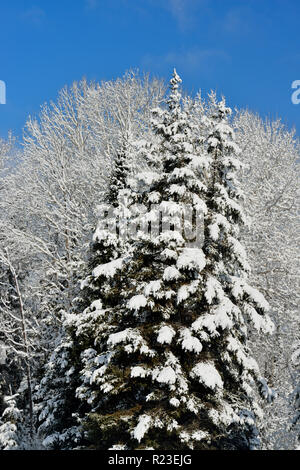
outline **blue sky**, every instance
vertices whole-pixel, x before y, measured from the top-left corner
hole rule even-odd
[[[300,134],[300,105],[293,105],[291,101],[291,83],[300,78],[300,0],[32,0],[0,0],[0,80],[5,81],[7,89],[7,104],[0,106],[0,136],[5,137],[9,129],[20,138],[28,114],[37,115],[43,102],[55,99],[59,90],[65,85],[85,77],[99,81],[118,77],[131,68],[137,68],[168,79],[175,65],[182,78],[184,87],[192,93],[201,88],[205,94],[211,89],[224,94],[232,107],[246,107],[273,118],[280,117],[290,127],[295,126]]]

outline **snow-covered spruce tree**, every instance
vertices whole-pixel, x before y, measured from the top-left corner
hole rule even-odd
[[[104,298],[106,287],[106,277],[94,272],[94,268],[100,264],[111,266],[111,270],[126,247],[126,239],[120,231],[123,227],[122,222],[126,215],[127,207],[130,203],[130,191],[128,187],[128,178],[130,171],[131,136],[127,133],[114,160],[111,174],[109,179],[110,183],[104,197],[104,202],[97,207],[100,220],[94,235],[86,273],[93,272],[91,276],[86,277],[81,283],[82,295],[74,300],[73,311],[83,310],[82,314],[78,315],[74,314],[62,315],[63,323],[56,346],[46,366],[46,370],[37,393],[40,404],[40,423],[39,431],[44,437],[43,445],[50,449],[68,449],[73,448],[83,443],[83,434],[80,424],[80,416],[84,416],[91,409],[89,396],[86,401],[78,399],[80,387],[79,374],[82,367],[81,352],[95,345],[89,342],[95,332],[94,328],[98,325],[101,331],[105,326],[105,322],[99,324],[97,310],[100,302],[98,293],[100,280]],[[76,330],[80,327],[80,333]]]
[[[204,218],[204,243],[203,250],[206,261],[205,276],[203,277],[204,291],[203,305],[204,313],[192,326],[202,343],[206,343],[210,359],[222,378],[223,394],[219,396],[219,414],[215,414],[215,423],[219,429],[218,437],[213,439],[218,448],[238,449],[257,448],[259,442],[257,438],[258,432],[255,425],[255,417],[262,415],[256,399],[256,394],[253,386],[255,381],[262,396],[270,401],[274,396],[265,380],[260,377],[257,362],[251,357],[247,342],[247,327],[254,328],[257,332],[272,333],[273,325],[267,313],[269,305],[261,294],[246,282],[250,270],[245,251],[239,240],[240,226],[247,222],[239,201],[244,197],[239,187],[236,174],[242,164],[237,158],[240,152],[234,141],[233,131],[228,122],[231,111],[225,104],[225,99],[217,103],[214,93],[210,97],[210,120],[208,124],[211,130],[207,143],[207,152],[210,157],[210,175],[207,193],[207,213]]]
[[[75,392],[77,386],[76,377],[76,370],[77,366],[76,359],[71,357],[71,344],[62,325],[59,332],[59,335],[53,345],[53,351],[43,368],[44,375],[37,386],[34,395],[36,405],[37,423],[37,430],[41,440],[41,447],[46,449],[59,450],[71,449],[81,442],[82,436],[78,424],[77,416],[81,410],[80,405],[83,405],[76,399]]]
[[[89,309],[76,319],[70,318],[70,323],[76,324],[77,343],[83,344],[89,336],[88,345],[93,345],[82,352],[81,356],[85,366],[82,372],[83,385],[77,390],[79,398],[91,402],[94,411],[85,422],[88,438],[93,447],[105,449],[115,446],[123,448],[185,448],[186,436],[181,434],[185,427],[177,423],[176,417],[183,414],[193,420],[193,409],[196,405],[189,396],[190,392],[182,363],[188,361],[186,351],[200,352],[201,344],[184,325],[190,322],[190,312],[185,312],[180,304],[196,291],[200,282],[198,276],[205,263],[202,251],[196,248],[188,248],[185,241],[182,220],[188,205],[200,211],[205,210],[205,204],[200,196],[205,188],[195,175],[195,168],[204,164],[201,158],[194,154],[187,114],[182,111],[180,103],[181,97],[178,88],[181,79],[174,73],[167,110],[155,109],[153,127],[160,140],[159,149],[154,145],[149,154],[149,164],[153,167],[151,184],[143,199],[147,212],[139,218],[140,231],[132,235],[130,252],[115,260],[95,267],[92,274],[94,286],[99,288],[94,291],[94,301]],[[182,413],[178,411],[181,396],[188,402],[186,411]],[[170,345],[173,335],[178,336],[175,348]],[[149,437],[139,445],[148,429]],[[199,437],[195,426],[194,441]],[[149,184],[149,173],[144,178]],[[108,278],[104,286],[103,278]],[[167,226],[164,232],[161,226]]]
[[[83,344],[86,337],[93,346],[83,350],[81,356],[85,366],[82,372],[83,385],[77,390],[78,397],[92,403],[93,411],[85,421],[88,439],[93,447],[105,449],[110,448],[183,448],[186,444],[185,428],[180,421],[193,417],[192,409],[197,405],[189,395],[189,386],[181,362],[185,363],[186,351],[200,352],[201,344],[184,325],[190,322],[190,312],[185,313],[180,305],[192,292],[196,293],[199,283],[198,274],[205,265],[202,251],[196,248],[187,248],[182,223],[187,204],[198,210],[206,210],[200,195],[205,188],[196,176],[194,168],[203,164],[201,158],[194,154],[188,117],[182,110],[180,103],[181,98],[178,88],[180,79],[175,72],[171,82],[171,92],[168,102],[168,110],[157,109],[154,114],[153,130],[160,136],[159,151],[154,147],[149,155],[149,163],[157,170],[152,173],[152,182],[143,199],[147,211],[139,220],[140,231],[132,236],[131,252],[115,260],[95,267],[93,273],[96,298],[87,312],[77,318],[77,342]],[[178,412],[181,397],[187,403],[185,412]],[[170,346],[173,336],[178,336],[175,347]],[[192,440],[198,441],[199,437],[196,427]],[[165,232],[161,226],[169,224]],[[149,183],[149,174],[144,177]],[[104,287],[103,278],[108,278]],[[76,324],[71,317],[70,323]]]
[[[124,195],[124,190],[129,189],[128,179],[130,172],[132,157],[130,153],[132,146],[131,142],[133,138],[127,130],[125,137],[122,140],[122,142],[119,150],[117,151],[116,156],[113,162],[113,168],[109,179],[107,193],[105,200],[106,203],[110,205],[109,210],[113,207],[118,207],[120,204],[120,194]]]
[[[0,418],[0,450],[19,450],[22,445],[20,432],[20,428],[22,419],[22,412],[17,408],[16,399],[16,395],[5,397],[5,402],[6,406]]]
[[[272,325],[266,313],[268,306],[263,297],[246,283],[246,273],[248,268],[243,249],[237,239],[242,212],[237,202],[240,196],[233,174],[239,162],[233,154],[238,150],[232,141],[232,132],[225,119],[229,111],[222,101],[212,116],[212,133],[208,143],[208,157],[211,161],[211,181],[207,190],[207,206],[204,253],[200,248],[190,248],[184,239],[182,221],[187,205],[191,205],[205,212],[206,208],[202,198],[206,188],[195,175],[195,166],[203,166],[203,160],[194,153],[188,117],[181,109],[179,87],[180,79],[174,72],[167,111],[156,110],[153,129],[162,138],[156,158],[162,165],[162,171],[154,177],[150,189],[144,197],[148,211],[141,219],[141,225],[154,222],[159,213],[165,213],[173,218],[168,230],[159,230],[158,234],[153,233],[152,224],[146,233],[141,231],[133,242],[133,253],[127,258],[121,258],[112,276],[107,298],[98,305],[98,315],[106,320],[105,335],[94,334],[94,344],[101,347],[86,350],[82,356],[87,364],[82,373],[85,379],[83,398],[92,397],[94,412],[89,415],[85,425],[92,447],[106,449],[186,449],[250,449],[258,446],[254,417],[259,412],[252,384],[256,380],[262,393],[269,396],[270,392],[264,381],[260,380],[257,364],[250,356],[246,344],[246,322],[249,318],[259,330],[272,330]],[[156,214],[150,203],[158,204],[159,210]],[[108,265],[98,269],[107,272]]]
[[[8,395],[4,398],[5,408],[0,418],[0,450],[30,450],[34,448],[32,438],[28,424],[28,420],[25,415],[26,411],[22,409],[18,406],[18,402],[22,402],[22,396],[17,393],[13,395]]]

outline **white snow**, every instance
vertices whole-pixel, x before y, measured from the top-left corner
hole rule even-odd
[[[123,258],[118,258],[118,259],[110,261],[109,263],[106,263],[98,266],[94,269],[92,273],[93,277],[97,279],[99,276],[112,277],[115,275],[116,271],[121,269],[123,264]]]
[[[190,295],[188,288],[190,286],[186,285],[182,285],[178,290],[177,297],[177,302],[178,304],[187,299]]]
[[[180,404],[180,401],[176,398],[174,397],[170,399],[169,402],[170,404],[176,408],[178,408]]]
[[[90,377],[90,381],[89,379],[90,384],[97,383],[99,383],[99,381],[103,376],[105,373],[107,369],[107,365],[103,365],[103,366],[93,371],[93,372]],[[87,377],[87,374],[84,375]]]
[[[151,203],[155,203],[154,204],[159,202],[161,197],[161,194],[158,192],[154,191],[150,193],[149,192],[148,199]]]
[[[168,190],[169,193],[172,194],[184,195],[186,191],[186,186],[184,185],[175,184],[171,184]]]
[[[220,299],[222,295],[221,293],[222,292],[222,288],[218,280],[211,276],[207,279],[206,284],[205,297],[209,305],[210,304],[211,304],[214,298],[216,297]]]
[[[271,333],[275,330],[275,326],[270,317],[258,314],[254,307],[252,305],[246,304],[244,307],[244,312],[246,313],[252,324],[257,331],[261,331],[265,333]]]
[[[176,333],[175,331],[172,327],[165,325],[159,329],[158,334],[157,341],[162,344],[166,343],[167,344],[171,344],[173,338]]]
[[[159,206],[159,210],[160,210],[164,213],[169,215],[170,216],[174,216],[182,213],[183,209],[182,204],[174,202],[175,201],[162,201]]]
[[[137,311],[141,308],[146,306],[147,304],[147,298],[143,295],[141,294],[133,296],[129,301],[128,300],[127,306],[130,310],[134,310]]]
[[[108,383],[104,383],[104,384],[100,386],[100,390],[104,392],[102,393],[107,393],[112,392],[110,391],[114,389],[113,385]]]
[[[177,297],[177,302],[178,304],[187,299],[190,295],[195,293],[197,291],[199,284],[199,280],[194,280],[196,281],[192,281],[189,285],[187,284],[182,285],[178,290]]]
[[[259,368],[257,363],[254,358],[246,356],[246,355],[241,344],[237,339],[232,336],[229,336],[227,340],[228,344],[227,348],[230,352],[234,353],[238,362],[242,365],[244,369],[252,371],[259,373]]]
[[[216,329],[219,327],[225,330],[226,328],[229,329],[234,325],[231,318],[233,312],[237,309],[228,298],[225,297],[221,302],[212,309],[213,314],[208,313],[201,316],[192,324],[193,331],[200,332],[204,327],[210,332],[212,336],[217,334]]]
[[[176,251],[168,249],[169,248],[167,248],[163,250],[161,254],[162,258],[169,259],[177,259],[178,257],[177,253],[176,252]]]
[[[191,438],[197,441],[200,441],[204,439],[209,438],[209,433],[205,431],[198,430],[193,432],[191,437],[193,437]]]
[[[231,135],[232,135],[232,128],[227,124],[223,122],[222,122],[216,125],[216,131],[220,133],[220,134]],[[224,136],[221,137],[225,138]]]
[[[220,230],[219,231],[219,227],[217,223],[212,223],[214,224],[210,224],[208,228],[209,230],[210,235],[212,239],[212,240],[216,241],[218,239]]]
[[[136,366],[131,368],[131,377],[141,377],[143,378],[147,376],[149,372],[140,366]]]
[[[196,268],[200,271],[204,268],[206,263],[205,261],[205,257],[202,250],[198,248],[184,248],[181,253],[177,261],[177,268],[180,269],[192,269]]]
[[[182,349],[188,351],[199,353],[202,351],[202,345],[200,341],[195,337],[193,336],[191,332],[188,328],[181,329],[179,342],[181,342]]]
[[[191,370],[190,375],[193,378],[198,379],[200,383],[213,390],[217,388],[223,388],[223,382],[221,377],[219,373],[213,364],[208,362],[199,363]]]
[[[17,436],[17,427],[14,423],[10,422],[6,422],[2,424],[0,424],[0,443],[2,450],[16,450],[18,449]]]
[[[207,206],[205,202],[196,194],[193,194],[192,199],[193,201],[193,205],[197,211],[201,214],[206,214],[207,212]],[[204,185],[199,182],[197,182],[197,186],[199,187],[199,190],[204,189],[205,189]]]
[[[179,277],[180,279],[181,274],[175,266],[167,266],[169,267],[165,268],[163,275],[163,279],[166,281],[168,281],[177,280]]]
[[[174,242],[173,245],[177,247],[178,246],[183,246],[185,242],[182,236],[182,234],[177,231],[169,230],[164,230],[157,238],[157,244],[164,243],[168,244]]]
[[[159,280],[153,280],[155,281],[150,281],[144,288],[144,293],[147,297],[156,293],[161,289],[161,281]]]
[[[161,369],[154,369],[152,375],[153,377],[157,382],[169,384],[175,384],[176,380],[176,376],[175,372],[173,368],[169,366],[168,366]]]
[[[245,282],[244,285],[244,290],[248,295],[250,298],[257,306],[265,311],[267,311],[271,308],[269,304],[261,293],[256,289],[252,287]]]
[[[90,277],[92,276],[87,276],[89,277],[84,278],[86,279],[80,280],[80,289],[83,290],[84,288],[89,286],[92,278]]]
[[[132,434],[133,438],[134,438],[140,442],[144,436],[148,431],[150,427],[152,422],[152,418],[148,415],[144,414],[139,417],[139,420],[137,425],[132,432]]]
[[[120,332],[115,333],[110,335],[107,342],[108,344],[113,346],[122,342],[125,342],[128,338],[130,334],[133,330],[130,328],[128,328]]]
[[[216,147],[218,145],[219,141],[218,139],[214,137],[210,137],[208,140],[208,145],[212,147]]]
[[[167,430],[170,432],[171,432],[175,429],[178,429],[179,425],[177,421],[173,419],[172,420],[168,422],[167,426]]]
[[[250,272],[250,268],[249,264],[247,260],[247,257],[245,249],[238,240],[231,236],[229,236],[228,239],[228,243],[230,244],[234,254],[237,260],[243,268],[245,271]]]
[[[172,177],[179,178],[177,179],[182,179],[195,178],[195,174],[193,170],[187,167],[184,167],[180,168],[175,168],[173,171],[170,175]]]
[[[233,296],[237,299],[242,298],[244,293],[244,291],[243,287],[244,283],[243,279],[234,277],[232,277],[232,283],[233,285],[231,291]]]
[[[113,356],[113,353],[109,351],[110,352],[103,353],[95,357],[94,358],[94,363],[98,365],[104,364],[108,364]]]
[[[109,346],[113,346],[117,345],[121,343],[127,343],[125,347],[124,346],[124,351],[130,354],[138,350],[139,350],[141,354],[144,354],[152,357],[156,355],[155,351],[151,350],[146,343],[145,339],[141,335],[138,329],[128,328],[123,331],[111,334],[108,339],[107,343]]]
[[[189,433],[186,431],[182,431],[179,435],[181,442],[184,442],[188,444],[190,448],[194,448],[192,446],[192,442],[190,441],[201,441],[201,440],[209,438],[209,434],[208,433],[204,431],[199,430],[191,433]]]
[[[90,309],[93,310],[102,310],[102,303],[100,299],[93,301],[90,306]]]

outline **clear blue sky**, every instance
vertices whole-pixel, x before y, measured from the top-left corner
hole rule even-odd
[[[119,77],[129,68],[138,68],[168,79],[175,65],[182,78],[186,89],[193,92],[201,88],[204,93],[212,89],[224,94],[232,107],[247,107],[264,115],[282,118],[290,127],[295,125],[300,135],[300,105],[293,105],[291,101],[291,83],[300,78],[300,0],[294,0],[0,0],[0,79],[7,83],[7,105],[0,105],[0,136],[4,137],[10,129],[20,137],[28,114],[36,115],[42,103],[56,98],[59,89],[85,76],[89,79],[104,80]]]

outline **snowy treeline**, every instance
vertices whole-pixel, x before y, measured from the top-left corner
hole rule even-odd
[[[0,143],[0,449],[71,449],[78,448],[117,449],[294,449],[299,437],[299,186],[299,141],[278,121],[265,121],[248,111],[232,111],[213,92],[207,97],[182,95],[180,78],[174,70],[169,89],[160,80],[130,72],[120,79],[99,84],[82,81],[62,90],[57,101],[43,107],[38,119],[28,118],[20,151],[11,137]]]

